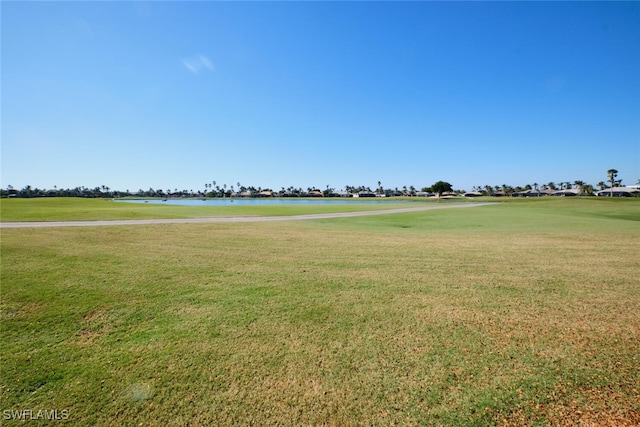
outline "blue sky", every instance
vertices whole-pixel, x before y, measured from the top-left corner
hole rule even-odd
[[[470,190],[474,185],[513,185],[582,180],[594,185],[607,179],[606,170],[616,168],[625,185],[635,184],[640,177],[640,2],[143,2],[2,2],[2,130],[2,186],[51,188],[106,185],[113,189],[170,188],[201,190],[207,182],[268,188],[370,186],[429,186],[439,179],[452,183],[454,188]]]

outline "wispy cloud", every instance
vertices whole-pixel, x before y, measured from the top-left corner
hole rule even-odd
[[[186,59],[182,59],[183,64],[191,73],[197,74],[203,71],[214,71],[215,68],[213,64],[206,56],[202,55],[198,55],[198,56]]]
[[[87,35],[91,35],[93,32],[92,26],[87,22],[81,19],[77,19],[75,22],[77,28],[79,28],[81,32]]]

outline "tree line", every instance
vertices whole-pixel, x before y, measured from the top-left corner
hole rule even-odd
[[[609,169],[607,172],[607,181],[601,181],[596,184],[596,187],[581,180],[554,182],[549,182],[545,184],[539,184],[536,182],[522,186],[513,187],[505,184],[493,186],[489,185],[481,186],[474,186],[472,191],[480,192],[487,195],[497,194],[506,195],[511,195],[528,191],[544,191],[577,190],[578,193],[584,195],[591,195],[598,191],[622,186],[622,180],[618,178],[618,171],[615,169]],[[640,184],[640,178],[637,183]]]
[[[133,190],[112,190],[109,186],[62,188],[44,189],[28,185],[20,189],[16,189],[10,185],[5,189],[0,189],[0,197],[34,198],[39,197],[69,197],[102,198],[140,197],[147,198],[217,198],[250,197],[341,197],[357,195],[386,196],[414,196],[422,192],[427,192],[431,190],[429,186],[418,190],[413,186],[404,186],[400,188],[388,188],[378,187],[373,189],[369,186],[358,186],[346,185],[344,189],[338,190],[328,185],[323,189],[316,187],[310,187],[304,188],[291,186],[278,189],[239,185],[216,185],[214,180],[212,184],[206,183],[204,190],[169,189],[154,188]]]
[[[127,190],[114,190],[105,185],[98,186],[91,188],[82,186],[73,188],[59,188],[55,186],[51,189],[42,189],[28,185],[19,190],[10,185],[5,189],[0,189],[0,197],[32,198],[37,197],[65,197],[110,198],[132,197],[151,198],[210,198],[245,197],[348,197],[356,195],[363,197],[385,196],[384,197],[440,195],[445,194],[460,195],[465,194],[466,190],[454,190],[449,182],[439,181],[428,187],[417,188],[413,185],[390,188],[385,188],[380,180],[375,187],[361,185],[357,186],[347,185],[338,190],[327,185],[322,189],[315,187],[304,188],[291,186],[276,189],[242,185],[240,182],[230,185],[217,183],[215,180],[204,184],[204,188],[200,190],[171,188],[163,189],[159,188],[139,189],[135,191]],[[472,191],[480,195],[503,195],[510,196],[527,191],[563,190],[570,189],[578,190],[579,194],[590,195],[596,191],[596,187],[600,190],[621,186],[623,181],[617,178],[618,171],[610,168],[607,172],[607,181],[600,181],[595,187],[580,180],[561,182],[549,182],[545,184],[533,183],[522,186],[498,185],[480,185],[472,187]]]

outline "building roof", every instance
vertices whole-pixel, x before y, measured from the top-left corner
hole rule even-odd
[[[629,187],[615,187],[602,190],[601,190],[595,193],[599,196],[601,195],[605,195],[613,193],[614,194],[627,194],[631,195],[631,194],[640,192],[640,188],[637,187],[639,186],[631,186]]]
[[[563,190],[559,190],[552,193],[550,194],[553,196],[567,196],[565,195],[574,196],[580,194],[580,190],[578,189],[565,189]]]

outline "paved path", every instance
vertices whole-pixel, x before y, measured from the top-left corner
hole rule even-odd
[[[441,209],[462,208],[467,208],[488,205],[491,203],[461,203],[457,204],[447,204],[427,206],[368,211],[333,213],[326,213],[284,216],[262,216],[212,217],[168,219],[110,220],[80,221],[23,222],[0,222],[0,228],[29,228],[62,227],[105,226],[145,225],[162,224],[184,224],[207,223],[252,222],[266,222],[300,220],[338,218],[381,215]]]

